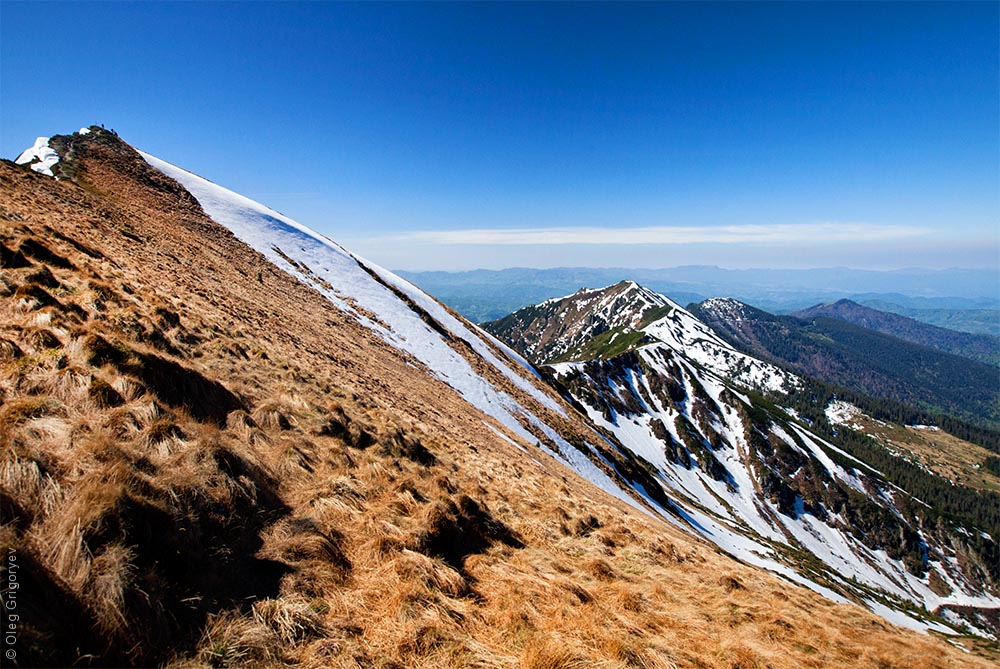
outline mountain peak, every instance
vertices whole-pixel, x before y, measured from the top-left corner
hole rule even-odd
[[[697,305],[700,311],[717,315],[718,316],[741,317],[746,311],[749,306],[731,297],[714,297],[706,300]]]
[[[644,335],[639,332],[643,327],[680,307],[667,298],[629,279],[602,288],[594,289],[582,289],[571,295],[546,301],[534,306],[527,307],[485,326],[504,340],[519,342],[521,353],[538,362],[547,362],[576,356],[581,353],[580,347],[603,336],[599,341],[611,345],[611,351],[619,352],[644,342]],[[598,351],[588,349],[592,355]]]
[[[652,344],[661,344],[724,376],[730,376],[747,388],[783,391],[796,387],[798,381],[794,376],[769,364],[754,360],[734,349],[694,314],[682,308],[667,297],[631,281],[623,281],[601,289],[586,291],[519,310],[501,319],[485,324],[487,329],[537,364],[609,359],[626,352]],[[734,310],[752,310],[748,306],[728,298],[716,298],[716,307]]]
[[[77,172],[76,157],[75,153],[81,140],[91,143],[132,148],[115,133],[97,125],[81,127],[77,132],[65,135],[41,136],[37,137],[33,145],[24,150],[15,160],[16,164],[25,166],[38,173],[58,179],[73,179]]]

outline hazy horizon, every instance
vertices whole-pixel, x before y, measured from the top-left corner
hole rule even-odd
[[[838,267],[814,268],[726,268],[709,265],[690,265],[656,268],[616,267],[553,267],[549,268],[511,267],[499,269],[478,268],[473,270],[450,272],[437,270],[417,271],[395,268],[401,275],[435,281],[435,285],[458,285],[464,281],[471,285],[477,281],[492,283],[508,276],[513,283],[521,282],[528,286],[535,281],[555,281],[557,285],[569,286],[574,281],[588,281],[587,287],[595,288],[622,280],[633,280],[641,284],[653,284],[694,293],[717,290],[731,291],[727,294],[714,293],[706,296],[731,296],[734,291],[765,290],[774,295],[811,293],[817,295],[899,294],[914,297],[949,297],[988,300],[1000,303],[1000,277],[991,269],[950,268],[946,269],[904,268],[893,270],[875,270]]]
[[[691,263],[684,265],[645,266],[627,267],[616,265],[554,265],[543,267],[524,265],[510,265],[502,267],[473,267],[468,269],[454,270],[431,269],[423,270],[412,270],[405,267],[398,267],[401,271],[422,273],[439,272],[446,274],[461,274],[467,272],[501,272],[505,270],[591,269],[596,270],[619,269],[629,269],[637,271],[649,271],[696,268],[706,268],[717,269],[729,272],[750,272],[754,271],[771,272],[803,272],[833,270],[847,270],[855,272],[995,272],[996,267],[928,267],[924,266],[892,267],[884,269],[875,269],[864,267],[852,267],[848,265],[819,265],[808,267],[766,267],[762,266],[740,267],[729,267],[707,263]]]
[[[575,265],[529,266],[515,265],[493,268],[479,266],[461,270],[446,270],[438,269],[416,270],[403,267],[393,268],[402,271],[417,273],[432,273],[436,272],[454,274],[482,271],[499,272],[507,270],[573,270],[577,269],[651,271],[674,270],[694,268],[708,268],[726,271],[823,271],[842,270],[864,272],[898,273],[905,272],[976,272],[993,273],[997,268],[984,266],[976,267],[943,267],[909,266],[877,269],[842,265],[815,266],[803,267],[770,267],[764,266],[730,267],[713,264],[694,263],[682,265],[644,266],[629,267],[610,265],[603,266]]]

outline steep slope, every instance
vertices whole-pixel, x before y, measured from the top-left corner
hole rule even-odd
[[[820,316],[806,320],[788,316],[776,316],[728,298],[714,298],[691,307],[691,311],[731,344],[760,358],[786,366],[801,373],[869,395],[896,401],[933,412],[942,412],[976,423],[993,427],[1000,425],[1000,374],[995,367],[912,343],[837,319]]]
[[[937,426],[918,424],[905,425],[890,421],[877,419],[865,413],[863,409],[847,401],[835,399],[826,404],[823,418],[833,431],[843,433],[844,429],[856,432],[883,445],[887,449],[916,464],[919,468],[930,471],[947,481],[956,483],[957,489],[968,488],[1000,492],[1000,469],[990,464],[993,460],[1000,464],[1000,460],[994,452],[970,441],[958,438]]]
[[[935,610],[951,606],[997,607],[997,546],[992,536],[965,544],[955,539],[977,528],[940,525],[940,514],[927,512],[922,502],[896,487],[880,473],[814,432],[807,423],[746,390],[763,388],[778,396],[794,393],[800,381],[792,377],[773,388],[745,370],[768,370],[771,365],[745,357],[740,367],[716,364],[731,350],[688,312],[674,305],[659,312],[650,310],[667,304],[666,299],[633,284],[580,293],[525,309],[487,326],[500,336],[521,335],[508,343],[530,355],[557,355],[549,367],[556,382],[586,409],[590,418],[654,469],[686,522],[725,550],[753,563],[779,562],[793,566],[834,592],[884,603],[886,595]],[[625,350],[608,346],[607,333],[631,343]]]
[[[841,605],[715,552],[658,516],[672,505],[641,461],[610,438],[608,442],[503,348],[439,308],[373,267],[368,285],[338,249],[312,266],[276,234],[281,270],[207,214],[212,207],[107,132],[92,131],[48,140],[61,159],[51,170],[60,180],[0,161],[0,537],[20,568],[3,561],[4,580],[20,584],[17,662],[24,666],[461,666],[731,667],[736,666],[989,666],[992,651],[969,638],[952,641],[983,655],[969,655],[942,641],[891,627],[858,607]],[[224,195],[245,221],[278,215]],[[433,334],[447,343],[480,379],[463,378],[462,362],[428,341]],[[394,305],[374,285],[398,297]],[[406,309],[429,327],[421,331]]]
[[[830,318],[840,320],[917,344],[936,349],[996,366],[1000,363],[1000,338],[987,335],[978,335],[942,328],[892,313],[875,309],[845,299],[829,304],[820,304],[788,315],[808,321],[818,318]]]

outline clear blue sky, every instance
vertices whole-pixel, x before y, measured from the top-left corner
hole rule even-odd
[[[12,159],[36,137],[102,122],[134,145],[274,207],[386,266],[407,269],[577,265],[660,266],[701,263],[726,266],[997,267],[1000,262],[1000,61],[998,4],[544,4],[446,4],[25,3],[0,1],[0,155]]]

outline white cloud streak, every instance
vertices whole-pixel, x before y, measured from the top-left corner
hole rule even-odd
[[[914,226],[847,223],[812,223],[808,224],[737,225],[711,227],[699,226],[658,226],[619,228],[595,227],[565,227],[522,229],[470,229],[418,231],[383,237],[383,241],[452,245],[656,245],[725,244],[808,245],[831,243],[862,243],[905,239],[929,234],[929,229]]]

